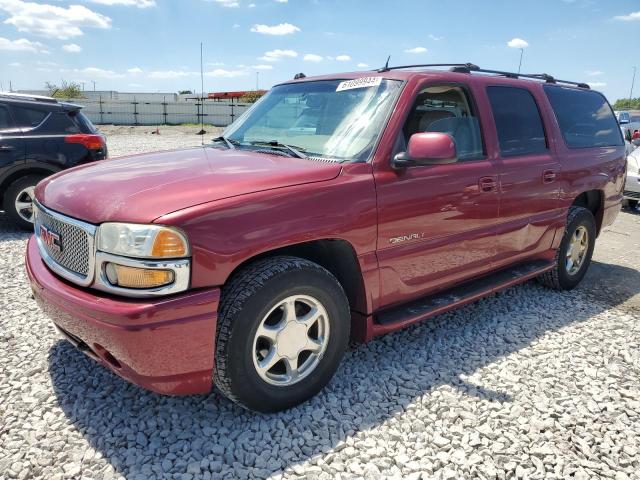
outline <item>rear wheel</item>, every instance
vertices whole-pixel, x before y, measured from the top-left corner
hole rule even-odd
[[[635,200],[629,199],[627,200],[626,200],[628,208],[629,208],[632,210],[636,209],[638,205],[638,200]]]
[[[260,412],[273,412],[291,407],[303,402],[317,393],[328,383],[337,369],[348,344],[350,324],[349,304],[341,285],[331,273],[315,263],[299,258],[282,256],[256,261],[237,273],[223,290],[218,322],[215,383],[226,396],[243,407]]]
[[[592,213],[585,208],[575,206],[570,208],[564,235],[556,255],[554,268],[539,276],[538,280],[544,285],[559,290],[569,290],[575,288],[585,275],[591,261],[596,237],[596,224]]]
[[[27,230],[33,229],[33,210],[34,192],[36,184],[45,177],[38,175],[27,175],[16,180],[10,185],[5,194],[3,207],[6,214],[13,223],[22,229]]]

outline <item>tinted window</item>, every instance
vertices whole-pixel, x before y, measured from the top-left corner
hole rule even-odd
[[[494,86],[496,87],[488,87],[488,93],[496,125],[500,149],[502,156],[512,156],[534,154],[546,151],[547,145],[543,125],[537,105],[531,93],[525,89],[510,87]]]
[[[621,132],[613,112],[603,95],[598,92],[553,86],[545,86],[545,91],[555,113],[557,120],[566,143],[569,148],[580,148],[610,146],[619,146],[623,144]]]
[[[72,120],[66,112],[54,112],[49,117],[42,127],[44,133],[58,134],[71,133],[81,133],[79,126]]]
[[[0,105],[0,130],[6,130],[14,128],[14,124],[7,107],[3,105]]]
[[[78,111],[74,111],[69,113],[69,115],[76,124],[80,129],[82,131],[86,133],[96,133],[96,128],[91,122],[82,112]]]
[[[36,127],[42,123],[49,113],[48,111],[31,108],[14,106],[14,111],[16,115],[19,126],[25,128],[31,128]]]

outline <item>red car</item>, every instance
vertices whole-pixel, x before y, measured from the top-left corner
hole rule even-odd
[[[35,234],[28,242],[26,264],[35,297],[64,336],[85,353],[129,381],[163,394],[207,393],[215,385],[233,401],[256,411],[269,412],[294,406],[322,390],[336,371],[350,338],[364,342],[534,277],[554,289],[571,289],[579,283],[588,268],[597,235],[617,217],[625,178],[625,144],[613,113],[605,97],[585,85],[557,80],[547,75],[523,75],[483,70],[468,63],[443,70],[400,67],[299,79],[276,86],[210,146],[122,158],[75,168],[48,178],[37,186]]]

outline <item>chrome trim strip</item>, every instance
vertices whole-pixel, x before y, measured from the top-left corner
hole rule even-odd
[[[95,256],[96,260],[95,265],[95,283],[91,286],[95,289],[122,296],[138,298],[146,298],[167,295],[188,290],[190,281],[190,259],[177,259],[157,260],[137,259],[115,255],[99,251],[97,251]],[[137,268],[173,270],[175,277],[174,282],[168,285],[151,289],[140,289],[124,288],[113,286],[107,279],[104,265],[108,262]]]
[[[50,269],[63,278],[81,286],[89,286],[93,281],[95,266],[95,236],[97,228],[96,226],[59,213],[51,210],[41,205],[38,201],[34,199],[34,212],[35,216],[34,221],[34,231],[38,247],[41,257]],[[56,262],[47,252],[40,238],[39,231],[40,224],[38,218],[38,212],[39,210],[61,221],[72,225],[81,229],[87,234],[89,250],[88,255],[88,273],[86,277],[77,273],[68,270]]]

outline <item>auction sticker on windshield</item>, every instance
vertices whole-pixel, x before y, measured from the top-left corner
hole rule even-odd
[[[379,86],[381,83],[382,77],[362,77],[360,78],[341,82],[336,88],[336,92],[353,89],[370,87]]]

